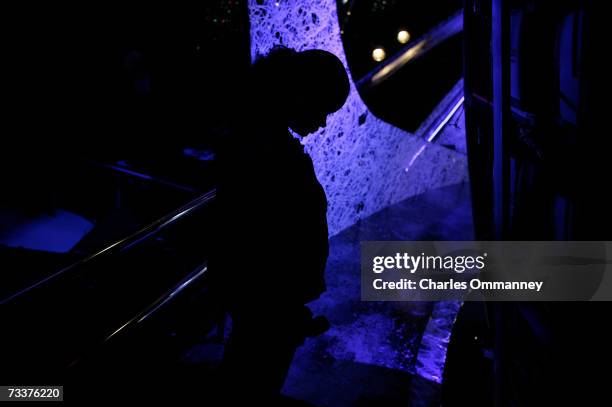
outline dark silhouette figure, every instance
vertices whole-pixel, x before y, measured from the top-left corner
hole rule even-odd
[[[232,318],[232,333],[227,344],[221,369],[229,394],[244,396],[241,391],[247,389],[250,397],[272,397],[279,394],[296,349],[306,337],[320,334],[328,328],[327,321],[322,317],[313,318],[311,311],[305,304],[318,298],[325,290],[324,272],[328,255],[327,202],[324,190],[316,178],[312,162],[298,139],[292,136],[288,127],[302,138],[326,125],[326,116],[344,105],[349,91],[348,77],[343,65],[333,54],[318,49],[299,52],[279,47],[254,64],[249,78],[248,95],[236,104],[241,116],[238,128],[227,136],[218,154],[219,170],[218,203],[218,247],[211,262],[211,275],[219,295]]]

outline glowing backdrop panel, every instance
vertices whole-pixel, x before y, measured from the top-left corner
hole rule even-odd
[[[351,81],[351,91],[345,106],[328,118],[327,127],[305,140],[306,151],[312,156],[318,179],[326,190],[329,202],[328,217],[330,235],[334,235],[365,217],[389,205],[430,189],[465,181],[467,177],[467,164],[465,156],[437,145],[428,143],[417,137],[378,119],[370,113]],[[318,48],[333,52],[347,65],[340,34],[335,0],[290,0],[282,1],[248,0],[252,58],[266,54],[274,45],[282,45],[299,50]],[[411,97],[407,89],[405,98]]]

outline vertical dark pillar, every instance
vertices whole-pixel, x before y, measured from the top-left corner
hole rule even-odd
[[[490,240],[494,238],[493,227],[492,159],[493,143],[492,110],[489,105],[492,95],[490,48],[491,29],[490,31],[491,3],[487,0],[464,0],[464,45],[464,70],[465,122],[467,150],[471,190],[474,227],[475,236],[479,240]]]
[[[491,38],[493,97],[493,200],[494,234],[496,240],[503,240],[506,236],[508,223],[509,185],[509,160],[507,148],[508,131],[510,118],[510,23],[509,0],[492,0]],[[495,406],[502,406],[508,399],[506,395],[506,387],[508,383],[506,376],[508,367],[506,363],[507,353],[505,344],[507,320],[504,303],[494,304],[495,348],[494,373],[495,379]]]
[[[492,22],[491,29],[492,51],[493,105],[493,128],[494,132],[493,149],[493,191],[495,238],[499,240],[503,239],[507,230],[509,207],[509,158],[507,148],[507,130],[511,119],[510,112],[510,18],[508,0],[492,0]]]

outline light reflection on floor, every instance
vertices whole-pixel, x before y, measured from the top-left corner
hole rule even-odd
[[[439,322],[454,318],[453,310],[444,304],[422,303],[360,302],[359,242],[365,240],[472,240],[473,234],[469,184],[459,184],[430,191],[387,208],[365,219],[331,239],[327,273],[328,291],[312,305],[313,312],[328,316],[333,328],[320,337],[308,340],[297,353],[284,389],[287,396],[321,406],[367,405],[374,404],[406,405],[418,399],[426,405],[436,404],[440,386],[431,378],[441,375],[445,352],[431,352],[432,348],[440,348],[448,337],[452,321],[447,321],[446,328],[437,330],[427,329],[433,311]]]

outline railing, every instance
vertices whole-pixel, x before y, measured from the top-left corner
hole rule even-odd
[[[194,283],[202,278],[208,269],[206,262],[198,267],[191,273],[175,286],[164,294],[138,314],[129,320],[116,330],[105,338],[105,342],[150,318],[153,314]]]
[[[91,348],[89,355],[94,354],[96,349],[106,345],[110,341],[117,339],[123,335],[123,337],[130,332],[138,327],[142,323],[150,319],[154,314],[180,295],[184,291],[202,279],[208,270],[207,261],[199,266],[177,284],[133,317],[128,320],[111,333],[105,336],[103,340]],[[88,357],[87,353],[77,356],[68,367],[72,367],[80,363]]]
[[[387,79],[398,71],[407,64],[419,58],[446,40],[463,31],[463,10],[456,13],[445,21],[433,28],[423,36],[409,43],[400,51],[387,60],[386,63],[380,65],[360,79],[356,82],[356,86],[361,89],[366,89],[376,85]]]
[[[133,178],[153,182],[157,184],[190,193],[198,193],[198,189],[171,181],[133,170],[117,165],[109,164],[88,160],[87,163],[96,167],[115,172]]]
[[[55,280],[59,277],[75,271],[87,264],[104,256],[122,252],[147,239],[163,230],[212,201],[216,195],[216,190],[213,189],[174,211],[157,220],[128,236],[115,242],[108,246],[58,271],[31,285],[16,292],[5,298],[0,300],[0,305],[6,304],[18,298],[31,291],[41,287]]]

